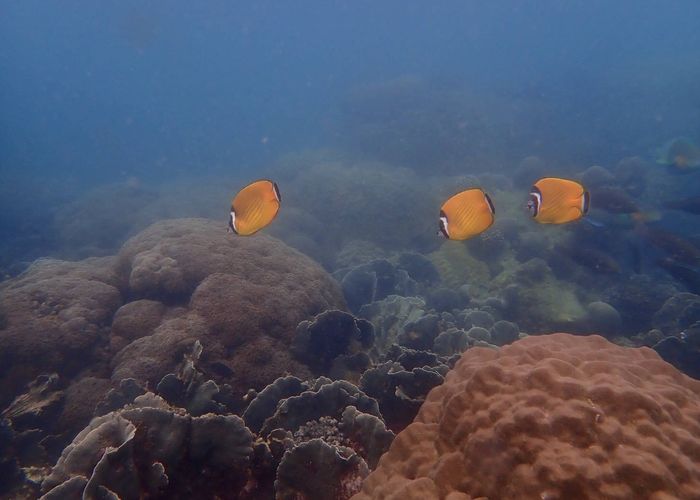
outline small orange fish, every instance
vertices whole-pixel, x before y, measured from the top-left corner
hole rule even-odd
[[[447,238],[453,240],[465,240],[483,232],[494,223],[495,208],[489,196],[480,188],[471,188],[455,195],[448,199],[441,207],[439,221],[439,231]]]
[[[578,182],[559,178],[547,177],[538,180],[531,189],[527,206],[532,216],[537,222],[545,224],[562,224],[580,219],[588,212],[590,204],[590,196],[587,190]]]
[[[228,227],[230,231],[243,236],[252,235],[272,222],[279,210],[281,198],[278,186],[271,180],[258,180],[241,189],[232,201]]]

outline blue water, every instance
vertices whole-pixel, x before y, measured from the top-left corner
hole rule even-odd
[[[700,8],[694,1],[469,2],[440,2],[436,5],[417,2],[206,2],[48,2],[4,2],[0,9],[0,69],[1,79],[0,163],[4,175],[16,174],[76,178],[76,182],[101,182],[135,174],[154,179],[195,170],[230,169],[263,162],[285,151],[334,144],[338,102],[352,87],[408,74],[470,88],[489,89],[557,103],[557,125],[583,141],[594,140],[585,154],[600,161],[638,146],[649,152],[663,138],[697,130],[699,117],[697,83],[700,70],[697,55],[700,39],[696,22]]]
[[[452,158],[451,172],[493,170],[493,165],[459,165],[461,155],[478,147],[481,158],[492,158],[504,172],[526,155],[537,154],[567,165],[613,164],[629,154],[651,158],[661,143],[678,135],[697,135],[700,125],[698,3],[693,1],[450,2],[265,2],[80,2],[5,2],[0,7],[0,228],[5,238],[2,254],[5,268],[17,260],[56,253],[54,212],[97,186],[137,179],[140,185],[152,186],[173,178],[198,179],[208,175],[253,177],[283,155],[311,149],[329,149],[353,156],[407,165],[428,175],[436,163]],[[405,102],[387,103],[371,121],[390,133],[397,119],[410,122],[399,134],[415,128],[410,121],[414,109],[448,113],[455,104],[443,95],[466,93],[465,109],[487,97],[486,113],[494,123],[481,124],[448,117],[447,127],[465,126],[466,143],[452,155],[436,131],[446,124],[425,120],[420,128],[392,145],[380,133],[374,143],[357,132],[364,116],[350,96],[359,89],[400,79],[419,80],[419,90],[410,90]],[[467,141],[488,127],[489,135]]]

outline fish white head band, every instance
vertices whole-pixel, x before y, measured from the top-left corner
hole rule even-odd
[[[539,212],[542,200],[541,192],[533,191],[529,193],[530,198],[527,204],[527,207],[532,217],[536,217]]]
[[[238,229],[237,231],[235,212],[231,210],[229,220],[228,230],[233,232],[238,235]]]
[[[445,215],[441,215],[439,219],[439,232],[449,240],[448,220],[446,216]]]

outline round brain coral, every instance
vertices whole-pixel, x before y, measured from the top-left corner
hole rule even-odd
[[[700,498],[700,382],[689,378],[659,358],[653,350],[621,348],[598,336],[580,337],[563,334],[529,337],[496,351],[477,347],[466,352],[446,378],[445,383],[431,391],[414,422],[399,434],[355,499],[414,499],[487,497],[491,499],[631,499]]]
[[[125,243],[118,257],[117,268],[127,285],[127,295],[141,303],[156,299],[170,309],[162,313],[162,321],[143,336],[134,329],[127,334],[113,327],[112,334],[131,341],[112,358],[112,379],[134,378],[142,382],[156,383],[179,364],[183,354],[196,338],[201,341],[205,349],[201,364],[208,375],[233,386],[237,392],[243,393],[250,387],[261,389],[286,372],[305,378],[310,375],[305,366],[291,358],[290,347],[297,324],[327,309],[346,309],[339,285],[315,262],[276,239],[263,234],[252,237],[236,237],[226,233],[225,224],[203,219],[176,219],[155,223]],[[115,320],[117,328],[128,319],[127,303]]]

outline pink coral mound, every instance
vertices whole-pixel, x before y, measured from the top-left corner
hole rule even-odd
[[[700,382],[683,375],[648,348],[631,349],[617,346],[598,336],[581,337],[564,334],[529,337],[499,350],[476,348],[466,351],[441,386],[432,389],[414,422],[399,434],[355,499],[421,498],[560,499],[700,498]]]

